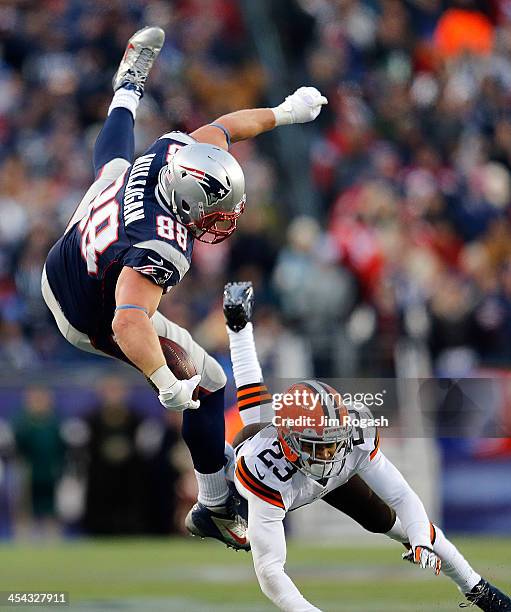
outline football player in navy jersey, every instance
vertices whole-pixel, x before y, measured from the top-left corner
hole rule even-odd
[[[244,172],[228,150],[230,143],[250,138],[280,125],[313,121],[327,101],[315,88],[302,87],[275,108],[243,110],[228,114],[190,134],[171,132],[163,135],[142,155],[134,161],[134,120],[149,72],[164,43],[164,31],[157,27],[147,27],[132,35],[113,81],[114,94],[107,118],[94,147],[95,180],[75,212],[64,234],[49,252],[42,278],[42,293],[64,337],[75,346],[86,351],[119,358],[137,367],[158,390],[160,402],[169,410],[183,411],[183,436],[191,452],[199,487],[198,504],[194,509],[207,533],[236,548],[248,548],[246,525],[236,512],[225,478],[223,396],[226,377],[220,365],[193,340],[188,332],[165,318],[157,310],[161,297],[180,281],[189,269],[194,240],[218,244],[234,231],[245,204]],[[171,339],[183,347],[195,363],[198,374],[189,380],[178,381],[167,365],[158,336]],[[192,398],[196,386],[200,389],[198,401]]]

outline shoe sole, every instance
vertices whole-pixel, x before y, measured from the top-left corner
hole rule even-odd
[[[215,539],[223,544],[228,548],[236,551],[243,550],[247,552],[251,551],[249,549],[237,546],[233,544],[229,543],[222,539],[214,536],[207,536],[200,532],[193,522],[192,519],[187,516],[185,519],[185,527],[189,533],[190,537],[198,537],[202,540],[209,539]]]
[[[165,40],[165,35],[164,31],[160,28],[153,26],[147,26],[137,31],[130,39],[129,39],[125,49],[125,52],[121,61],[120,64],[122,64],[129,48],[131,44],[134,49],[133,41],[143,32],[150,29],[158,29],[161,33],[161,44],[153,44],[155,43],[147,44],[143,44],[139,41],[135,43],[140,45],[143,47],[150,47],[155,53],[155,57],[153,61],[153,65],[156,60],[164,44]],[[112,84],[115,93],[120,86],[120,84],[116,86],[115,84],[118,79],[118,77],[120,70],[120,65],[112,79]]]

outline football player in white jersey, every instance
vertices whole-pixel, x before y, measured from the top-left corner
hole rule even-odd
[[[469,564],[438,526],[432,524],[420,499],[380,449],[378,431],[366,429],[363,436],[355,435],[340,394],[330,386],[315,380],[301,382],[288,389],[288,402],[282,401],[280,410],[274,410],[272,398],[264,384],[254,344],[251,318],[253,291],[250,283],[231,283],[225,287],[224,303],[233,369],[238,392],[238,406],[245,427],[235,441],[235,468],[234,481],[239,494],[248,501],[248,529],[256,575],[263,592],[281,610],[296,612],[317,611],[317,607],[307,601],[285,572],[286,542],[283,521],[287,512],[321,499],[352,517],[368,530],[385,534],[407,546],[403,558],[423,568],[431,568],[437,575],[441,571],[451,578],[471,603],[488,612],[511,611],[511,599],[481,577]]]

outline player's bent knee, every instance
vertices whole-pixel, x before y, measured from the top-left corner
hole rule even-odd
[[[224,371],[218,362],[214,358],[207,354],[206,353],[200,386],[211,392],[217,391],[225,386],[227,381],[227,378]]]
[[[108,162],[98,169],[98,175],[95,180],[102,179],[114,181],[132,164],[129,161],[123,158],[114,158]]]
[[[389,532],[395,524],[396,518],[396,514],[394,510],[385,504],[382,504],[381,510],[378,514],[367,517],[362,526],[371,533],[379,533],[384,534]]]

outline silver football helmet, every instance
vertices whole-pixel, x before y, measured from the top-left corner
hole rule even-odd
[[[244,174],[239,164],[233,156],[226,151],[216,146],[202,143],[193,143],[180,148],[168,163],[160,172],[157,193],[160,204],[165,205],[175,214],[178,219],[198,240],[212,244],[225,240],[236,228],[237,220],[244,210],[246,196]]]

